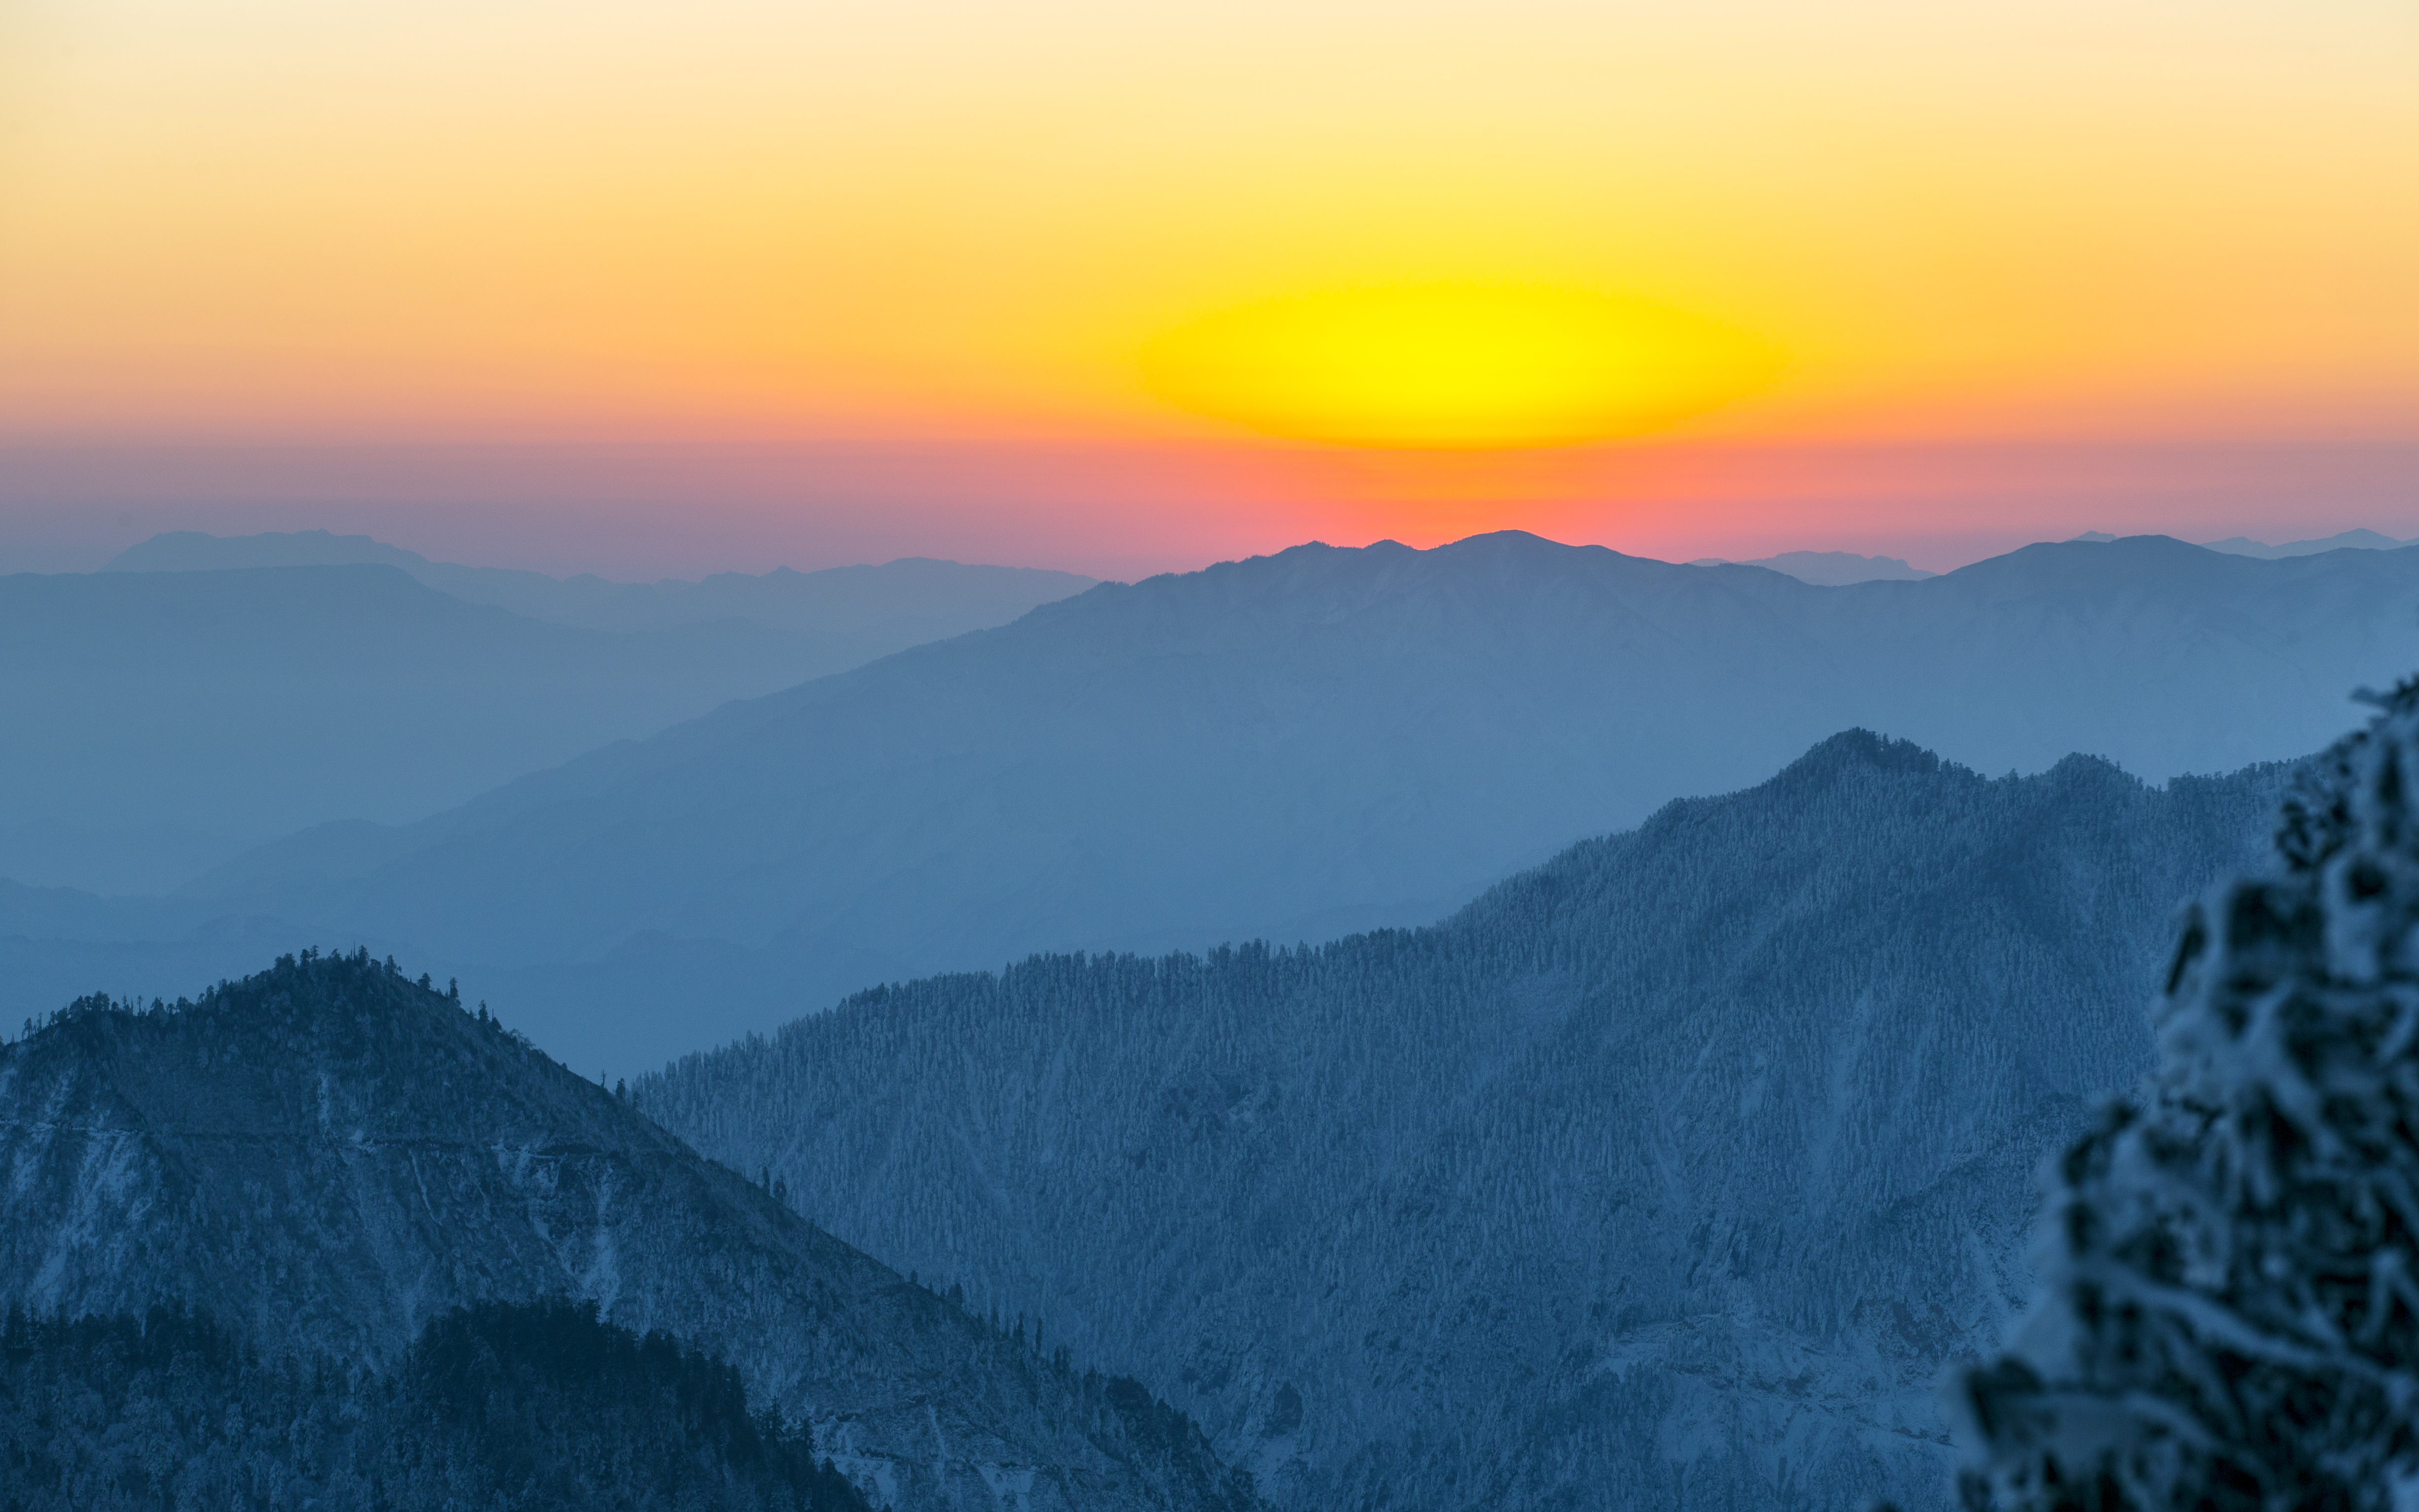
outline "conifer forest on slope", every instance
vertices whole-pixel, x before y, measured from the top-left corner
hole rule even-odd
[[[146,1318],[160,1304],[204,1315],[260,1359],[384,1401],[356,1373],[408,1381],[432,1329],[461,1308],[591,1302],[613,1328],[667,1335],[735,1369],[753,1412],[778,1413],[876,1504],[909,1512],[1066,1512],[1080,1508],[1253,1512],[1251,1489],[1217,1461],[1192,1423],[1134,1383],[998,1328],[812,1227],[760,1184],[701,1157],[610,1090],[573,1074],[487,1013],[369,956],[306,953],[177,1005],[81,1000],[0,1052],[0,1166],[11,1175],[0,1237],[0,1297],[38,1320]],[[74,1333],[52,1336],[48,1382],[111,1391],[107,1349],[81,1350]],[[175,1413],[177,1391],[134,1396],[125,1418]],[[157,1481],[141,1505],[188,1505]],[[377,1461],[378,1443],[364,1439],[342,1454]],[[462,1503],[405,1499],[391,1504],[414,1512]]]
[[[1913,1508],[1944,1506],[1952,1458],[1935,1400],[1943,1366],[1993,1347],[2031,1291],[2025,1254],[2038,1164],[2149,1061],[2148,1003],[2177,904],[2258,852],[2284,774],[2278,767],[2149,788],[2102,761],[2073,757],[2041,777],[1986,779],[1903,743],[1850,733],[1746,794],[1672,804],[1639,830],[1583,843],[1436,926],[1287,950],[1256,946],[1157,959],[1067,956],[889,988],[639,1082],[639,1105],[717,1159],[778,1174],[813,1220],[899,1266],[939,1275],[1163,1393],[1285,1508],[1855,1506],[1884,1493]]]

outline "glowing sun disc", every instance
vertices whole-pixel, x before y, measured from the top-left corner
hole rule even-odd
[[[1568,445],[1646,434],[1744,396],[1772,381],[1780,364],[1776,349],[1732,329],[1663,306],[1580,290],[1505,285],[1441,284],[1329,291],[1271,300],[1218,312],[1161,334],[1141,352],[1144,379],[1156,397],[1187,410],[1288,439],[1372,447],[1483,449]]]

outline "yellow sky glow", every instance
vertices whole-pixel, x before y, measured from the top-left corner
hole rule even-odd
[[[1780,0],[1115,5],[1106,0],[864,5],[716,0],[21,0],[0,5],[0,435],[790,436],[1284,437],[1403,445],[1525,444],[1665,431],[1756,436],[2411,432],[2419,413],[2419,12],[2396,0],[1780,4]]]
[[[1153,338],[1142,349],[1148,390],[1180,409],[1229,421],[1264,435],[1359,446],[1456,449],[1560,446],[1647,435],[1744,396],[1768,382],[1780,367],[1779,353],[1733,332],[1675,311],[1581,291],[1501,285],[1446,284],[1328,291],[1222,311]]]

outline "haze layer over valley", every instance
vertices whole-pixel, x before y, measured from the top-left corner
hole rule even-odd
[[[2034,547],[1934,579],[1822,588],[1753,566],[1678,566],[1510,532],[1433,549],[1318,548],[1079,594],[999,628],[918,648],[523,779],[416,825],[328,827],[260,849],[159,903],[101,905],[19,893],[0,901],[23,1011],[100,980],[143,994],[243,968],[265,938],[359,939],[456,973],[574,1063],[635,1068],[818,1008],[867,984],[1062,949],[1156,950],[1261,936],[1287,941],[1430,919],[1578,837],[1633,825],[1671,798],[1748,786],[1846,726],[1906,737],[1980,771],[2039,771],[2079,750],[2153,781],[2306,753],[2341,727],[2349,689],[2419,663],[2419,551],[2347,550],[2266,562],[2153,538]]]
[[[228,538],[182,532],[132,548],[100,573],[0,577],[0,879],[110,893],[164,892],[261,841],[326,821],[408,822],[537,768],[916,643],[998,623],[1091,583],[1076,575],[930,562],[643,585],[449,565],[366,539],[316,533]]]
[[[822,640],[830,655],[866,660],[905,647],[1010,621],[1037,604],[1080,592],[1096,580],[1078,574],[1032,568],[977,566],[920,557],[802,572],[782,566],[760,575],[723,571],[698,580],[615,581],[586,574],[563,579],[531,571],[446,563],[366,537],[316,531],[222,537],[193,532],[167,532],[120,553],[106,565],[105,572],[193,572],[279,566],[386,565],[463,603],[497,607],[532,619],[597,630],[642,633],[732,620]]]

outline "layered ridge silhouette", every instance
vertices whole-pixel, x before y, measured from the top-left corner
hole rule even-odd
[[[1134,585],[1103,585],[997,629],[916,650],[568,764],[402,832],[303,837],[197,890],[218,904],[394,941],[480,974],[542,1037],[585,1060],[615,1044],[668,1054],[824,1005],[857,987],[941,969],[990,966],[1037,949],[1170,949],[1256,935],[1294,940],[1432,918],[1578,837],[1637,823],[1668,799],[1760,781],[1826,734],[1853,723],[1908,738],[1984,771],[2041,770],[2073,749],[2103,754],[2152,779],[2312,750],[2340,723],[2345,690],[2419,658],[2419,552],[2344,552],[2273,563],[2226,556],[2161,538],[2033,548],[1934,579],[1821,589],[1758,568],[1675,566],[1509,533],[1430,550],[1311,548]],[[687,982],[683,1041],[647,1028]]]
[[[164,532],[120,553],[102,569],[107,572],[184,572],[273,567],[375,564],[391,566],[452,597],[552,623],[616,632],[657,631],[718,621],[742,620],[770,629],[828,637],[860,661],[912,645],[1008,622],[1032,607],[1089,588],[1097,580],[1080,574],[916,558],[802,572],[783,566],[763,574],[717,573],[700,580],[616,581],[587,574],[562,579],[537,572],[442,563],[367,537],[309,531],[221,537],[195,532]]]
[[[263,841],[323,822],[406,823],[456,805],[514,778],[697,717],[732,699],[759,696],[933,639],[1001,623],[1091,581],[1070,575],[933,562],[641,585],[450,566],[367,540],[314,535],[274,538],[162,537],[121,557],[162,570],[0,577],[0,878],[128,895],[168,890]]]
[[[2419,551],[2348,550],[2272,562],[2216,553],[2159,537],[2035,547],[1934,579],[1818,588],[1758,567],[1672,565],[1510,532],[1433,549],[1309,548],[1132,585],[1104,584],[994,629],[916,648],[526,777],[410,826],[328,825],[256,850],[160,903],[101,907],[0,892],[0,952],[12,1017],[99,985],[148,994],[229,971],[300,939],[359,939],[458,975],[574,1063],[631,1070],[820,1008],[866,984],[1015,960],[1035,949],[1198,948],[1233,938],[1318,939],[1370,926],[1427,922],[1578,837],[1636,824],[1668,799],[1758,782],[1829,733],[1856,724],[1918,742],[1982,771],[2042,770],[2072,750],[2099,753],[2150,779],[2301,754],[2339,727],[2346,690],[2419,660]]]

